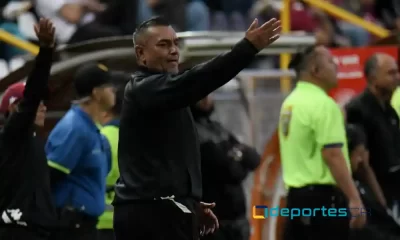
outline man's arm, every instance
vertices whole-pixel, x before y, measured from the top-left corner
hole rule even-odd
[[[140,107],[146,110],[171,110],[186,107],[197,102],[232,79],[253,60],[258,51],[248,40],[244,39],[236,44],[230,52],[216,57],[205,63],[198,65],[191,69],[179,75],[163,74],[159,74],[148,77],[134,85],[131,91],[138,102]]]
[[[346,160],[349,156],[344,156],[342,148],[346,147],[346,136],[343,115],[338,105],[332,100],[322,106],[324,110],[323,113],[319,114],[314,124],[317,144],[322,147],[322,155],[330,171],[338,186],[346,196],[351,203],[362,203],[358,192],[353,180],[348,164]]]
[[[359,175],[362,180],[367,183],[374,193],[378,201],[383,207],[387,208],[387,202],[379,183],[376,178],[375,174],[372,168],[370,167],[368,159],[368,153],[366,150],[366,156],[360,167],[358,171]]]
[[[48,95],[48,83],[52,61],[54,40],[54,29],[50,21],[42,19],[39,24],[35,28],[36,33],[42,46],[36,59],[32,70],[27,79],[22,101],[18,105],[18,110],[10,115],[5,124],[3,132],[4,136],[8,136],[7,139],[13,139],[17,138],[16,134],[24,134],[33,126],[34,122],[40,102]]]

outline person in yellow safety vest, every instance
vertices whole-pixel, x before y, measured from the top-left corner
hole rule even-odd
[[[99,219],[97,227],[98,231],[98,240],[113,240],[115,239],[113,231],[113,209],[112,202],[114,198],[114,185],[119,177],[120,176],[118,166],[118,150],[119,128],[119,118],[122,106],[125,85],[129,80],[129,75],[122,72],[114,72],[112,78],[116,88],[116,99],[114,107],[110,111],[105,113],[102,120],[103,126],[101,129],[101,133],[105,136],[109,143],[111,151],[111,169],[107,177],[106,184],[107,184],[105,197],[106,205],[105,211]]]
[[[400,87],[398,87],[393,94],[391,100],[391,104],[394,109],[400,118]]]

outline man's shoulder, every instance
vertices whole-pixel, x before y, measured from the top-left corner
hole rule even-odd
[[[62,134],[62,135],[69,134],[75,134],[79,135],[80,134],[85,134],[82,130],[85,126],[80,118],[80,116],[70,109],[56,125],[53,129],[49,137],[53,135]]]
[[[345,106],[345,108],[346,112],[357,111],[364,111],[367,107],[368,109],[368,103],[367,105],[366,100],[363,95],[364,94],[359,94],[350,100]]]

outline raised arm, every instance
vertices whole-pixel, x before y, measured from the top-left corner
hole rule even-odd
[[[127,96],[137,101],[139,106],[146,110],[171,110],[186,107],[200,100],[229,81],[254,60],[255,55],[261,50],[279,38],[280,22],[273,19],[259,27],[257,25],[257,20],[255,20],[246,33],[245,38],[235,45],[230,52],[216,57],[205,63],[198,65],[191,69],[181,74],[176,75],[170,74],[163,74],[153,75],[138,82],[132,81],[128,86]]]
[[[45,98],[48,93],[48,82],[52,60],[54,41],[54,36],[55,30],[51,22],[46,19],[41,19],[39,23],[35,25],[34,29],[39,40],[41,46],[33,68],[27,79],[25,88],[23,93],[23,97],[18,105],[17,110],[10,115],[6,122],[3,134],[11,137],[7,139],[13,139],[17,137],[17,135],[27,133],[33,126],[38,108],[41,101]]]

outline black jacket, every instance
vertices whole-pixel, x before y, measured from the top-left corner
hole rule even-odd
[[[199,114],[199,109],[193,107],[192,110],[198,132],[200,143],[203,183],[203,199],[207,202],[216,202],[216,206],[213,210],[220,221],[229,220],[231,221],[246,217],[246,202],[245,193],[242,184],[250,172],[257,168],[260,162],[261,156],[252,148],[239,142],[233,134],[227,130],[219,123]]]
[[[370,163],[384,192],[386,197],[389,201],[394,198],[398,199],[399,195],[398,186],[400,182],[400,138],[399,119],[395,111],[388,102],[383,106],[381,106],[376,97],[367,89],[362,93],[351,101],[346,107],[347,123],[356,124],[363,128],[367,138],[367,145],[370,155]]]
[[[0,210],[1,214],[6,214],[8,218],[0,218],[0,225],[6,224],[9,220],[13,221],[8,226],[16,225],[36,228],[41,227],[45,229],[51,229],[56,223],[56,217],[51,195],[49,177],[49,173],[46,156],[44,150],[44,143],[36,137],[34,123],[38,107],[41,101],[48,94],[48,82],[52,60],[52,49],[45,48],[41,48],[34,67],[27,80],[24,93],[24,97],[19,104],[18,111],[10,115],[5,124],[0,139]],[[12,215],[12,210],[18,209],[22,215]]]
[[[147,69],[141,69],[132,76],[132,80],[127,84],[121,118],[119,136],[119,159],[120,179],[116,186],[116,193],[115,204],[137,199],[150,199],[174,195],[177,198],[193,198],[199,201],[202,197],[202,185],[200,155],[197,133],[189,106],[195,103],[229,81],[251,62],[258,51],[248,40],[242,40],[229,52],[182,73],[174,75],[167,73],[154,72]]]

